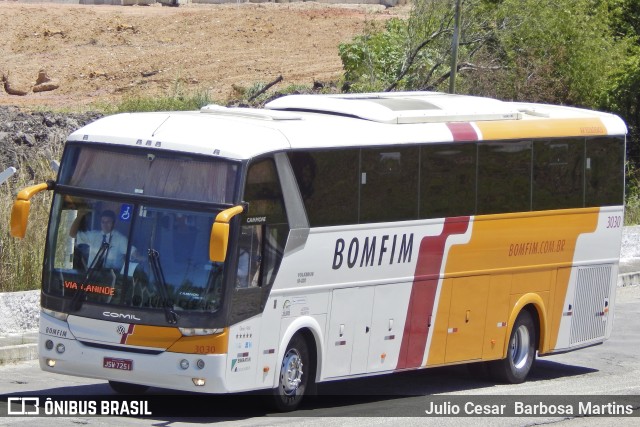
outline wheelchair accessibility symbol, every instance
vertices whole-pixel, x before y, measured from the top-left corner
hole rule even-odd
[[[132,211],[133,209],[132,205],[126,204],[122,204],[121,207],[119,218],[121,221],[125,221],[126,222],[130,220],[132,215]]]

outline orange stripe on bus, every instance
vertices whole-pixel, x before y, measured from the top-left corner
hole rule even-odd
[[[165,349],[177,341],[182,335],[177,328],[140,325],[135,325],[134,332],[128,335],[126,342],[127,345],[161,348]]]
[[[555,346],[577,240],[580,235],[595,231],[599,215],[599,208],[589,208],[560,211],[478,216],[474,218],[470,243],[452,246],[448,255],[437,308],[427,364],[431,365],[500,357],[504,344],[497,345],[490,342],[504,343],[506,328],[498,326],[499,322],[512,315],[514,297],[528,293],[535,293],[541,296],[547,308],[547,326],[542,328],[547,334],[543,339],[545,352]],[[452,327],[459,327],[455,338],[446,332]],[[459,345],[462,340],[466,340],[466,346]],[[465,322],[465,317],[470,317],[471,321]]]
[[[177,353],[194,354],[226,354],[228,351],[228,345],[229,329],[227,327],[222,333],[213,335],[191,336],[186,336],[181,338],[166,351]]]
[[[587,118],[583,119],[537,119],[513,121],[497,121],[475,122],[481,132],[483,140],[497,140],[531,138],[555,138],[562,137],[607,135],[607,129],[599,118]]]

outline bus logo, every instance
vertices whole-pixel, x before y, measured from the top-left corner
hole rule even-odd
[[[108,317],[123,319],[128,320],[136,320],[140,321],[141,319],[132,314],[129,314],[117,313],[105,311],[104,313],[103,311],[103,316]]]
[[[412,234],[375,236],[367,237],[363,240],[356,237],[352,238],[348,246],[343,238],[336,239],[332,268],[336,271],[342,267],[345,260],[349,269],[356,267],[367,267],[376,265],[400,263],[411,263],[413,240],[414,235]]]

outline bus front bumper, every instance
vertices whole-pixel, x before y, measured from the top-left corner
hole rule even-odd
[[[58,337],[40,333],[39,342],[39,361],[41,370],[62,374],[164,388],[168,389],[208,393],[230,393],[225,383],[226,354],[216,354],[210,355],[173,353],[167,351],[157,354],[147,354],[94,347],[73,339]],[[47,348],[47,340],[54,344],[51,349]],[[198,367],[198,360],[205,364],[202,368]]]

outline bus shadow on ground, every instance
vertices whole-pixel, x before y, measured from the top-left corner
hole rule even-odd
[[[518,387],[497,383],[491,379],[486,364],[478,363],[420,370],[366,378],[323,383],[318,385],[318,395],[337,396],[351,395],[374,399],[381,396],[391,398],[400,397],[423,396],[478,390],[480,394],[491,392],[487,390],[479,390],[502,386],[507,387]],[[527,383],[565,378],[597,372],[596,369],[580,366],[565,364],[549,360],[537,360],[528,376]]]
[[[172,422],[187,421],[193,423],[206,423],[266,416],[309,417],[378,416],[424,416],[422,410],[432,394],[441,400],[443,395],[460,393],[482,396],[500,394],[500,387],[510,387],[508,395],[518,394],[517,386],[497,384],[490,379],[482,364],[473,364],[398,373],[365,378],[328,382],[317,385],[317,395],[306,397],[297,411],[285,414],[275,412],[269,405],[269,391],[258,393],[242,393],[223,395],[212,395],[153,388],[147,393],[135,396],[121,396],[112,391],[107,383],[46,389],[35,392],[41,397],[65,400],[81,399],[114,400],[144,400],[149,402],[152,414],[141,418]],[[533,382],[567,378],[597,372],[597,370],[585,367],[565,364],[543,359],[536,362],[527,381]],[[33,396],[34,393],[24,392],[10,396]]]

